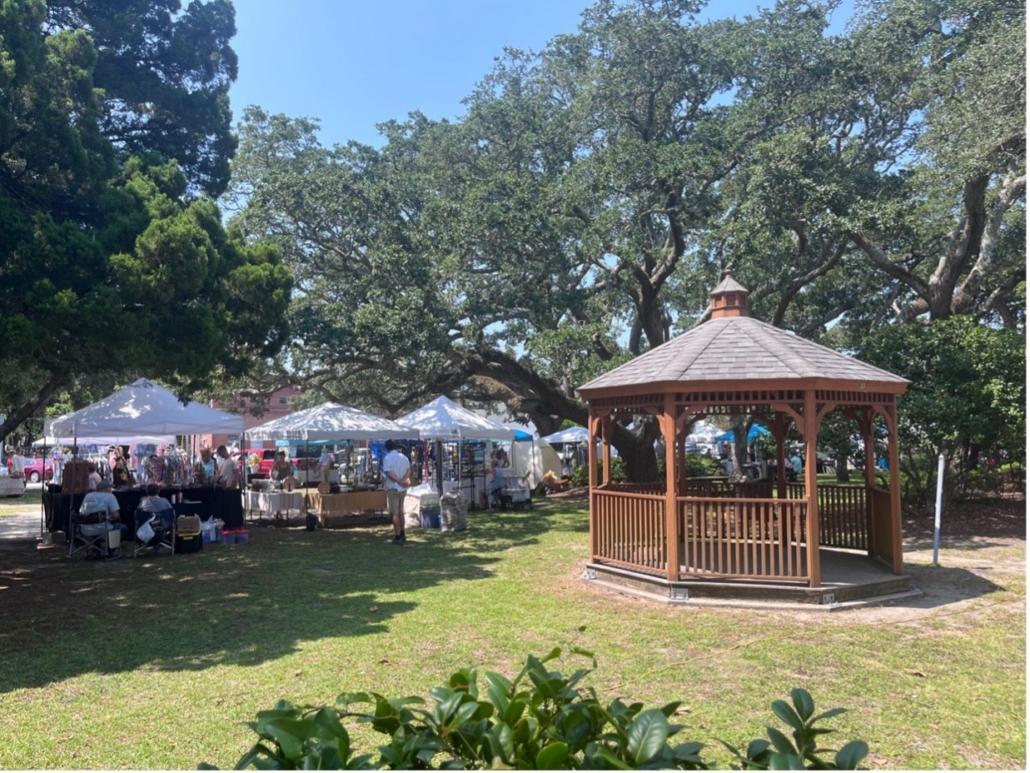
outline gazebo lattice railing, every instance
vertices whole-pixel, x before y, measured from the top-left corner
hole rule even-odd
[[[588,404],[591,561],[673,581],[712,578],[781,581],[821,585],[820,547],[864,551],[872,558],[884,561],[897,575],[902,567],[896,397],[907,387],[907,381],[746,317],[746,291],[727,277],[713,294],[714,319],[580,388]],[[685,442],[693,423],[707,416],[744,414],[768,420],[777,447],[775,480],[738,483],[686,477]],[[657,483],[616,483],[611,480],[611,441],[616,421],[642,414],[656,417],[665,446],[665,480]],[[816,441],[823,418],[834,410],[853,419],[865,440],[864,481],[858,485],[817,485]],[[792,423],[805,444],[804,483],[790,483],[786,480],[784,441]],[[878,487],[875,475],[874,426],[877,416],[885,421],[888,436],[889,488]],[[742,372],[741,378],[730,378],[734,366]]]

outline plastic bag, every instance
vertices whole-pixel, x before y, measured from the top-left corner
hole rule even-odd
[[[155,532],[149,520],[144,523],[137,529],[136,534],[137,538],[144,544],[149,543],[155,536]]]

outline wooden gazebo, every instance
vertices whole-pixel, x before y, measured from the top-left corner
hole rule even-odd
[[[712,293],[711,319],[579,388],[589,405],[590,571],[635,583],[667,586],[672,598],[689,596],[691,588],[719,586],[722,595],[747,586],[806,588],[810,601],[839,601],[847,584],[871,583],[879,591],[894,592],[908,588],[882,581],[902,573],[901,520],[896,400],[909,383],[904,379],[749,317],[748,292],[727,273]],[[684,444],[694,422],[712,415],[746,415],[767,421],[777,444],[774,478],[750,482],[688,478],[685,473]],[[642,413],[657,416],[664,442],[664,481],[647,484],[614,483],[611,479],[611,439],[614,423]],[[863,485],[817,485],[816,441],[823,418],[833,410],[852,417],[865,439],[865,469]],[[787,483],[783,443],[792,422],[805,444],[804,482]],[[876,416],[885,421],[888,439],[889,487],[877,486],[874,439]],[[823,564],[840,570],[840,578],[824,577]],[[819,593],[827,588],[837,588],[838,593]]]

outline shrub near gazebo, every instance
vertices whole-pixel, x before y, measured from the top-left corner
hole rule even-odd
[[[896,400],[909,384],[905,379],[749,317],[748,292],[727,273],[712,293],[711,319],[580,387],[579,392],[588,403],[591,571],[638,581],[679,586],[682,597],[696,581],[757,581],[786,587],[844,585],[856,576],[873,577],[879,564],[898,576],[902,571],[900,503]],[[765,420],[772,431],[777,446],[775,482],[743,484],[686,478],[684,445],[693,423],[707,416],[742,414]],[[665,480],[654,484],[615,484],[611,479],[611,437],[614,423],[640,413],[657,416],[665,446]],[[853,418],[865,439],[865,478],[863,486],[817,486],[816,442],[821,421],[833,410]],[[788,484],[785,473],[784,439],[792,423],[806,445],[804,483]],[[888,433],[889,489],[876,486],[873,435],[876,417],[884,419]],[[862,566],[846,556],[829,555],[826,560],[849,568],[838,578],[823,578],[823,548],[864,552]],[[841,600],[830,593],[817,600]]]

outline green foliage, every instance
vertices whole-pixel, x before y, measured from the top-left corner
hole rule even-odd
[[[782,700],[773,701],[771,706],[775,715],[787,725],[791,734],[789,739],[782,731],[770,726],[766,728],[768,739],[756,739],[749,744],[743,753],[728,744],[723,743],[736,757],[740,768],[749,770],[820,769],[854,770],[869,753],[868,745],[863,741],[851,741],[836,751],[819,747],[820,736],[833,732],[830,728],[816,725],[822,721],[837,716],[846,710],[838,708],[816,714],[814,701],[809,693],[803,689],[797,688],[791,691],[791,705]],[[826,753],[834,753],[832,760],[825,757]]]
[[[301,287],[291,309],[291,321],[303,344],[288,353],[293,372],[397,412],[435,393],[465,390],[470,397],[505,401],[550,432],[563,420],[585,423],[585,408],[574,389],[586,380],[656,346],[702,317],[720,267],[733,262],[737,278],[751,289],[754,315],[849,352],[884,325],[963,314],[982,324],[1019,328],[1024,320],[1024,88],[1023,4],[1006,0],[879,1],[862,5],[845,34],[827,31],[837,4],[784,2],[742,20],[700,21],[695,3],[678,0],[638,3],[601,0],[587,10],[577,31],[556,37],[538,54],[507,50],[466,101],[467,112],[457,121],[433,121],[420,114],[382,125],[383,146],[322,146],[314,121],[247,111],[230,194],[236,225],[248,239],[274,238]],[[618,432],[615,440],[636,479],[654,478],[653,435],[642,421],[637,433]],[[848,439],[839,432],[831,443],[842,456]]]
[[[235,768],[282,769],[708,769],[712,764],[700,755],[705,745],[676,738],[684,728],[672,722],[682,703],[646,709],[642,703],[615,699],[603,704],[593,688],[583,684],[592,669],[578,669],[568,676],[547,666],[562,654],[557,647],[543,657],[528,656],[525,665],[513,680],[495,672],[464,668],[453,674],[446,683],[431,690],[429,703],[416,696],[391,699],[374,692],[343,693],[334,707],[297,706],[283,700],[248,724],[260,738],[239,761]],[[773,727],[767,728],[771,741],[754,740],[743,755],[728,746],[746,769],[812,768],[855,769],[868,752],[866,744],[857,740],[846,745],[830,761],[819,756],[831,750],[816,749],[816,738],[832,730],[815,724],[843,712],[839,708],[814,716],[814,704],[807,691],[796,689],[791,692],[794,708],[782,701],[772,703],[773,712],[793,729],[793,743]],[[344,722],[364,723],[389,739],[374,753],[356,753]],[[573,647],[572,653],[591,658],[591,653]]]
[[[620,456],[613,456],[611,459],[611,465],[610,469],[612,482],[624,482],[629,480],[625,462]],[[573,469],[570,477],[572,485],[576,487],[584,487],[588,485],[588,478],[589,468],[587,464],[582,464]]]
[[[707,454],[689,453],[685,455],[684,466],[685,473],[688,478],[693,477],[707,477],[721,474],[722,470],[718,461]]]
[[[232,5],[223,0],[182,5],[176,0],[95,3],[26,1],[0,6],[0,145],[4,150],[0,173],[0,360],[13,376],[0,382],[0,412],[8,415],[0,430],[3,436],[42,405],[70,389],[81,399],[93,384],[147,375],[188,391],[215,375],[240,374],[256,361],[276,354],[286,339],[285,315],[292,282],[275,249],[224,230],[216,203],[200,193],[219,194],[225,186],[235,142],[229,129],[228,88],[236,73],[235,56],[227,42],[234,32]]]
[[[1025,453],[1025,349],[1023,336],[1013,331],[982,326],[968,317],[955,317],[930,323],[885,328],[867,340],[861,353],[867,361],[902,375],[913,382],[899,402],[899,431],[906,469],[916,497],[928,502],[935,486],[933,477],[938,453],[944,452],[960,474],[959,464],[963,451],[973,445],[986,452],[1003,452],[1011,462],[1022,463]]]

